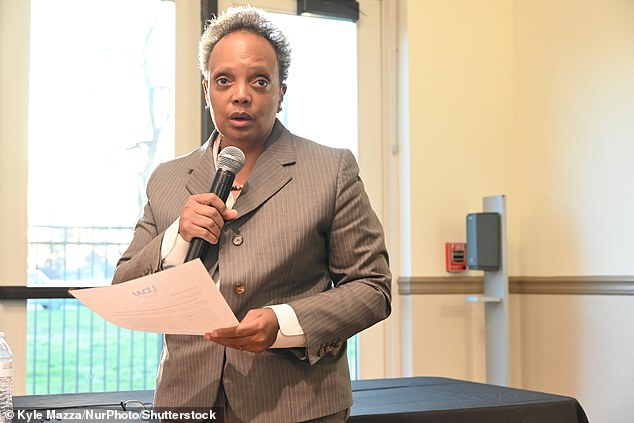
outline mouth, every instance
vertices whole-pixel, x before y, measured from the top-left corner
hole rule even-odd
[[[229,117],[230,121],[239,126],[245,125],[254,120],[253,116],[247,113],[241,112],[235,112],[229,115]]]

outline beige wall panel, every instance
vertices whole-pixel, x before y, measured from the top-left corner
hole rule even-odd
[[[513,9],[511,1],[456,1],[446,2],[417,0],[407,3],[408,12],[410,116],[412,250],[412,275],[435,275],[444,273],[444,241],[464,241],[464,224],[466,212],[482,210],[482,196],[508,193],[511,187],[509,175],[510,169],[511,143],[514,137]],[[512,208],[513,198],[509,196],[509,208]]]
[[[27,204],[28,104],[29,92],[28,88],[29,38],[29,2],[18,0],[0,0],[0,285],[22,285],[26,283],[27,265]],[[0,330],[4,330],[15,357],[14,364],[14,393],[19,394],[25,392],[26,369],[26,301],[0,301]]]
[[[634,360],[634,339],[624,334],[631,333],[634,322],[634,297],[616,296],[568,296],[522,295],[521,300],[521,317],[522,371],[524,388],[573,396],[579,400],[587,413],[590,421],[597,422],[630,423],[634,412],[631,395],[634,390]]]
[[[621,0],[409,1],[407,5],[409,42],[412,251],[412,276],[443,275],[442,244],[446,241],[464,239],[464,214],[481,209],[481,196],[503,193],[508,197],[509,267],[510,276],[634,275],[634,186],[630,182],[634,177],[634,2]],[[629,422],[634,406],[626,396],[632,392],[632,344],[626,337],[633,325],[631,296],[518,295],[511,298],[512,383],[517,386],[577,396],[593,421]],[[460,296],[413,296],[403,335],[411,333],[413,374],[437,374],[476,380],[484,375],[480,333],[465,328],[481,325],[480,311],[469,311]]]
[[[484,309],[481,304],[465,303],[463,295],[422,295],[411,297],[412,307],[412,328],[413,376],[442,376],[460,379],[465,379],[484,382],[486,378],[484,363]]]
[[[634,184],[629,183],[634,177],[634,27],[634,1],[565,0],[549,1],[517,0],[516,29],[518,144],[516,170],[520,183],[509,200],[515,212],[510,218],[513,236],[521,246],[513,258],[516,272],[525,275],[617,275],[634,273],[634,250],[631,246],[634,235]]]

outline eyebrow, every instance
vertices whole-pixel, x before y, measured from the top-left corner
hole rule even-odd
[[[248,68],[249,74],[255,74],[265,76],[272,79],[276,73],[274,70],[270,70],[268,66],[259,65],[255,65]],[[209,78],[213,75],[233,74],[230,66],[217,67],[214,72],[208,70]]]

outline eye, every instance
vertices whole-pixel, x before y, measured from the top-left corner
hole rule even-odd
[[[218,77],[216,80],[216,84],[222,86],[228,85],[230,81],[229,80],[228,78],[224,77]]]
[[[254,82],[257,88],[265,88],[269,86],[269,81],[265,79],[261,78],[259,79],[258,79]]]

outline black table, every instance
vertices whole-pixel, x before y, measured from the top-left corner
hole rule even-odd
[[[576,399],[569,397],[437,377],[417,377],[411,378],[380,379],[352,381],[354,402],[349,422],[376,422],[397,423],[401,422],[448,423],[588,423],[587,416]],[[14,397],[15,410],[40,410],[41,418],[34,421],[46,421],[46,411],[53,410],[77,412],[85,409],[120,408],[120,401],[137,400],[150,404],[152,400],[152,391],[124,391],[118,392],[20,396]],[[55,421],[70,421],[63,418]]]
[[[575,398],[451,379],[434,377],[408,378],[367,380],[353,382],[354,404],[352,408],[350,422],[375,422],[474,423],[587,423],[588,421],[584,411]]]

